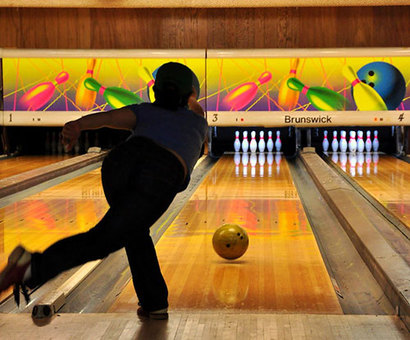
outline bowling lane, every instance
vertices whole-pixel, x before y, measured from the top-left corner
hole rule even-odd
[[[57,240],[90,229],[104,214],[108,206],[105,199],[100,181],[100,170],[96,169],[90,172],[62,183],[58,185],[4,207],[0,209],[0,269],[5,266],[8,256],[17,244],[21,244],[31,251],[41,251]],[[4,299],[11,291],[0,294],[0,301]]]
[[[366,191],[383,205],[410,229],[410,164],[406,162],[389,155],[364,153],[366,154],[349,154],[344,156],[338,155],[338,157],[332,155],[332,160],[347,173]]]
[[[226,155],[220,159],[158,242],[156,246],[160,263],[169,289],[170,310],[219,310],[296,312],[342,314],[342,311],[330,280],[313,234],[292,179],[286,159],[270,154],[261,157],[257,165],[254,157],[249,157],[250,162],[246,167],[241,164],[235,165],[233,155]],[[250,241],[248,250],[241,258],[231,261],[220,258],[214,251],[212,245],[212,237],[215,230],[224,223],[237,223],[247,230]],[[130,281],[108,312],[136,311],[138,301]]]
[[[0,179],[2,179],[15,175],[38,168],[54,163],[73,157],[74,156],[68,155],[48,155],[44,156],[21,156],[6,158],[0,160]]]

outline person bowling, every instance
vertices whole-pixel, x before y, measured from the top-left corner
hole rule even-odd
[[[124,247],[127,255],[135,289],[139,302],[138,314],[155,319],[168,319],[168,290],[160,269],[153,242],[149,230],[152,225],[167,209],[178,192],[182,191],[187,187],[194,165],[200,156],[206,138],[208,127],[203,110],[197,101],[193,81],[193,72],[183,64],[170,62],[159,67],[153,89],[155,93],[156,102],[130,105],[119,109],[88,115],[65,124],[62,131],[62,139],[67,151],[71,150],[84,130],[96,129],[104,127],[131,130],[131,135],[127,140],[113,148],[103,161],[101,172],[102,184],[109,208],[104,217],[89,231],[60,240],[53,244],[43,252],[30,253],[22,246],[16,247],[9,257],[8,263],[0,274],[0,291],[3,291],[14,285],[18,295],[20,287],[28,301],[27,287],[32,289],[44,283],[64,271],[93,260],[100,259]]]

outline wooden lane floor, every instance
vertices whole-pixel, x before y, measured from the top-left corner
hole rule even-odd
[[[74,157],[70,155],[47,155],[45,156],[21,156],[6,158],[0,160],[0,179],[2,179],[13,176],[18,174],[45,166],[54,163]]]
[[[269,165],[266,157],[263,166],[240,165],[236,166],[232,156],[225,156],[220,159],[158,242],[156,246],[161,267],[169,288],[170,311],[194,310],[205,311],[219,311],[313,313],[342,314],[341,309],[295,187],[286,160],[277,156],[273,164]],[[247,230],[250,240],[249,248],[242,258],[231,261],[220,258],[214,251],[212,245],[212,237],[215,230],[224,223],[237,223]],[[108,312],[118,312],[135,311],[138,301],[130,281]]]
[[[375,199],[382,204],[405,225],[410,229],[410,164],[404,161],[389,155],[381,154],[365,154],[351,155],[347,154],[344,160],[340,155],[337,157],[331,156],[334,162],[344,170],[366,191]]]
[[[333,340],[349,339],[354,340],[390,340],[409,339],[408,332],[397,316],[375,315],[329,315],[317,314],[249,313],[222,312],[212,313],[193,311],[187,312],[173,312],[168,320],[141,320],[136,317],[135,312],[123,313],[89,313],[61,314],[48,325],[41,327],[34,325],[28,313],[2,315],[2,321],[0,325],[0,332],[4,339],[12,340],[29,339],[131,339],[150,340],[181,339],[185,340],[200,339],[267,339],[286,340],[293,339],[316,340],[320,339]]]
[[[97,169],[67,181],[4,207],[0,209],[0,269],[5,266],[8,256],[17,244],[21,244],[31,251],[42,251],[55,241],[77,233],[86,231],[95,225],[105,213],[108,207],[104,196],[100,178],[100,170]],[[10,294],[11,290],[0,295],[0,301]]]

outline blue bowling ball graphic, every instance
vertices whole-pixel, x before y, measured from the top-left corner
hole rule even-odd
[[[383,99],[388,109],[393,110],[397,108],[404,98],[406,90],[405,79],[399,70],[394,66],[385,62],[374,62],[367,64],[358,70],[357,75],[360,80],[375,89]]]

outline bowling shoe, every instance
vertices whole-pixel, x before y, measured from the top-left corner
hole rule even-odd
[[[144,309],[142,308],[144,307],[139,307],[137,311],[137,315],[141,317],[143,317],[158,320],[164,320],[168,319],[168,315],[167,308],[162,309],[155,311],[153,311],[149,312]]]
[[[27,303],[29,300],[29,298],[27,290],[23,282],[24,275],[31,262],[31,253],[25,250],[22,246],[17,246],[12,252],[9,256],[7,265],[4,269],[0,274],[0,292],[5,290],[14,284],[14,295],[17,305],[19,305],[20,299],[20,286]]]

